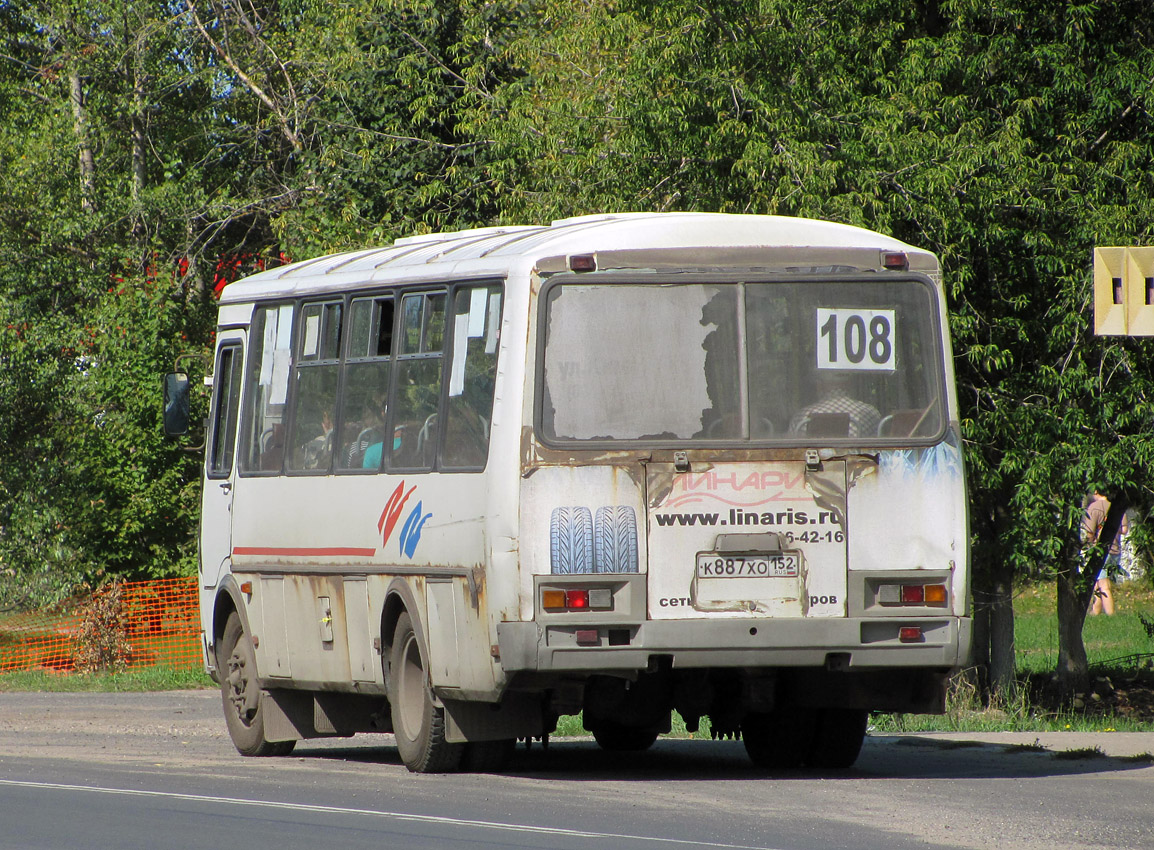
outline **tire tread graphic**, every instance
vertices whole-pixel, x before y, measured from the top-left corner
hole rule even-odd
[[[557,507],[552,512],[550,526],[550,557],[552,574],[574,574],[594,572],[594,559],[593,518],[589,508],[577,506]]]
[[[617,506],[604,506],[597,509],[594,527],[594,573],[638,573],[638,541],[636,513],[631,506]]]

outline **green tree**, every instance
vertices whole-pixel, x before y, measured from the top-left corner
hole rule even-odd
[[[214,290],[240,274],[279,261],[387,239],[402,232],[477,223],[491,214],[493,193],[480,169],[488,144],[474,141],[460,121],[464,104],[491,97],[488,90],[513,72],[497,61],[498,47],[522,8],[515,3],[350,0],[341,4],[303,0],[220,2],[213,0],[122,0],[113,4],[28,0],[0,5],[0,328],[0,431],[8,438],[0,448],[0,567],[9,575],[0,592],[47,598],[112,572],[130,578],[192,569],[196,521],[196,460],[159,435],[159,378],[180,351],[205,351],[210,341]]]
[[[978,649],[997,685],[1013,684],[1012,599],[1016,577],[1057,576],[1063,601],[1059,674],[1074,689],[1088,672],[1080,634],[1093,576],[1083,567],[1078,537],[1081,497],[1096,480],[1130,491],[1135,504],[1147,505],[1151,463],[1149,345],[1096,339],[1089,333],[1089,258],[1094,244],[1131,244],[1150,239],[1152,223],[1150,120],[1152,11],[1144,4],[922,2],[900,5],[826,0],[698,4],[589,0],[581,4],[542,3],[534,26],[510,47],[528,76],[505,89],[484,126],[495,141],[494,174],[509,190],[503,208],[507,217],[538,217],[613,209],[707,209],[807,215],[877,228],[936,251],[943,258],[951,300],[972,504]]]

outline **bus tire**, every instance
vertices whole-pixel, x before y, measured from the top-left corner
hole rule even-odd
[[[636,514],[632,506],[618,506],[604,506],[597,509],[594,525],[594,573],[638,573],[638,535]]]
[[[270,742],[265,738],[263,705],[266,698],[259,684],[254,647],[249,636],[244,630],[238,614],[234,612],[229,615],[217,652],[223,709],[230,738],[239,753],[245,756],[261,757],[286,755],[294,749],[295,741]]]
[[[573,506],[554,508],[550,518],[551,569],[552,574],[579,574],[592,573],[594,569],[593,521],[591,512],[588,507]]]
[[[398,618],[390,651],[389,684],[389,698],[394,735],[401,760],[410,771],[417,773],[441,773],[455,771],[459,766],[465,745],[447,742],[444,708],[434,704],[422,647],[407,612],[402,612]]]
[[[820,711],[817,721],[817,729],[808,763],[812,767],[822,769],[845,769],[851,767],[857,759],[863,744],[868,723],[868,711],[853,709],[825,708]]]
[[[592,731],[593,737],[602,749],[612,752],[639,752],[644,751],[652,747],[659,735],[658,731],[651,727],[628,726],[615,721],[601,720]]]
[[[741,726],[743,743],[750,758],[757,767],[772,769],[797,769],[807,762],[812,748],[817,725],[814,711],[790,706],[776,708],[770,712],[750,712],[742,719]]]

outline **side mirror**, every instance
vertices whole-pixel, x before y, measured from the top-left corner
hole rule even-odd
[[[163,423],[166,436],[172,437],[186,435],[189,429],[190,405],[190,385],[187,373],[174,372],[165,375],[164,386],[164,400]]]

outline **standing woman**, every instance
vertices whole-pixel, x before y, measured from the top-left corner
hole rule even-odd
[[[1111,573],[1116,573],[1121,567],[1121,537],[1128,532],[1128,521],[1123,517],[1121,525],[1109,548],[1107,557],[1096,579],[1093,601],[1090,613],[1096,615],[1102,613],[1112,615],[1116,612],[1112,589]],[[1110,507],[1110,503],[1097,487],[1090,494],[1082,529],[1082,542],[1087,545],[1097,542]]]

